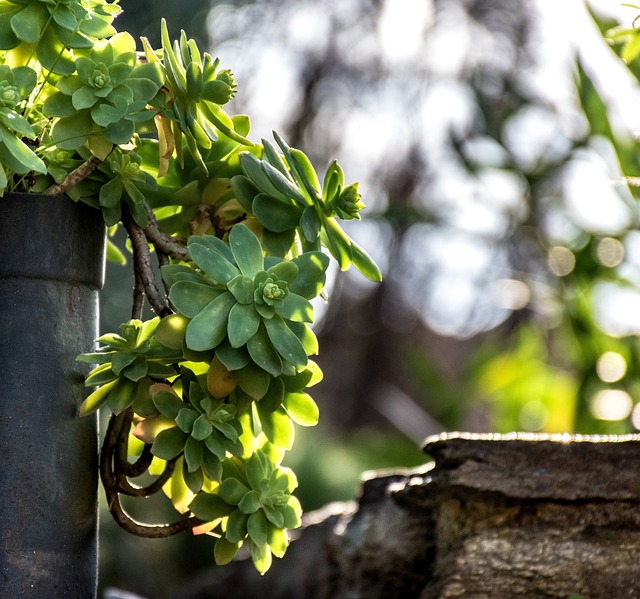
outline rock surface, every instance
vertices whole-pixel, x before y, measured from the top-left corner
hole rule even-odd
[[[264,578],[254,573],[248,560],[238,562],[207,579],[198,581],[180,598],[199,599],[227,596],[290,599],[410,599],[479,598],[566,599],[574,594],[588,599],[640,597],[640,436],[610,437],[451,434],[428,438],[423,448],[433,461],[418,469],[365,475],[358,504],[335,504],[305,517],[305,525],[283,560],[277,560]]]

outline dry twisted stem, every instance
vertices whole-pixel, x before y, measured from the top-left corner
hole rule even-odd
[[[172,523],[152,525],[139,522],[126,513],[120,501],[120,494],[140,496],[148,496],[160,490],[173,471],[175,461],[168,462],[163,474],[150,485],[146,487],[135,487],[128,482],[125,472],[137,465],[128,463],[124,466],[122,457],[126,452],[127,441],[132,418],[132,413],[129,408],[120,414],[111,416],[100,456],[100,473],[107,499],[107,503],[109,511],[116,522],[129,533],[146,538],[165,538],[193,528],[205,522],[193,516]]]
[[[143,230],[137,225],[128,211],[123,211],[122,220],[132,244],[134,268],[134,273],[136,278],[134,302],[134,307],[139,306],[140,302],[137,298],[141,285],[152,309],[156,315],[163,317],[172,313],[156,284],[155,277],[152,269],[150,252],[147,238]]]
[[[138,486],[131,483],[127,478],[140,476],[146,472],[153,458],[150,445],[146,443],[137,461],[133,463],[128,462],[128,441],[133,414],[130,408],[119,414],[111,416],[100,455],[100,475],[106,493],[108,509],[115,521],[129,533],[146,538],[162,538],[174,535],[204,523],[205,522],[193,516],[173,523],[153,525],[138,522],[125,512],[120,500],[120,494],[142,497],[147,497],[159,492],[172,475],[176,460],[168,461],[163,472],[148,486]],[[140,318],[145,294],[155,314],[162,316],[169,315],[171,311],[156,284],[151,262],[148,240],[154,244],[161,264],[167,262],[167,255],[183,260],[189,259],[187,250],[159,230],[155,217],[149,206],[149,225],[142,230],[136,223],[124,206],[122,220],[132,244],[134,267],[134,286],[132,318]],[[88,160],[67,175],[61,183],[50,186],[43,194],[52,196],[61,195],[91,174],[103,161],[92,155]]]
[[[148,223],[144,230],[145,235],[150,242],[154,244],[157,253],[161,253],[179,260],[185,261],[189,260],[189,255],[187,249],[179,244],[183,239],[174,238],[164,233],[160,230],[156,219],[152,209],[147,204],[148,219]]]
[[[103,161],[95,156],[92,156],[81,165],[66,175],[63,181],[59,184],[52,185],[43,192],[43,195],[53,195],[51,196],[61,195],[65,193],[71,188],[83,180],[93,172]]]

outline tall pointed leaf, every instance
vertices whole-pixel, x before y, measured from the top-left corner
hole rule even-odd
[[[249,228],[242,224],[236,224],[231,230],[229,237],[229,243],[237,265],[241,272],[246,276],[252,278],[259,272],[263,270],[264,261],[262,248],[257,237]]]

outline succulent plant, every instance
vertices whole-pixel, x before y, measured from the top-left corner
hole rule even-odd
[[[182,380],[186,383],[187,391],[183,391],[184,400],[168,385],[155,385],[151,390],[152,399],[163,423],[160,432],[151,440],[146,434],[144,422],[139,425],[138,431],[142,438],[153,443],[151,453],[164,460],[172,460],[184,452],[184,472],[185,480],[194,494],[202,488],[205,476],[211,480],[219,481],[222,473],[221,460],[228,454],[241,456],[244,450],[238,439],[243,430],[236,417],[236,406],[231,402],[212,398],[201,386],[192,373],[188,374],[182,371]],[[147,420],[149,427],[157,431],[158,423],[151,418]]]
[[[233,76],[229,70],[218,71],[219,61],[207,53],[201,54],[195,41],[187,38],[185,32],[181,33],[180,40],[171,45],[166,25],[163,19],[161,27],[163,63],[166,71],[166,86],[168,92],[166,98],[161,95],[155,106],[163,116],[178,125],[172,129],[165,127],[165,136],[172,138],[171,144],[175,146],[178,160],[183,164],[182,141],[179,131],[187,134],[184,139],[191,154],[206,172],[207,168],[200,148],[209,149],[220,133],[235,141],[247,146],[253,146],[252,142],[237,133],[232,120],[221,107],[233,97],[236,85]],[[159,59],[152,51],[147,51],[147,57],[151,65]]]
[[[167,377],[175,376],[176,372],[172,364],[181,356],[177,352],[158,343],[152,336],[161,318],[157,317],[144,323],[139,320],[131,320],[120,326],[120,334],[104,334],[95,341],[104,345],[94,352],[82,354],[77,357],[77,361],[98,365],[86,376],[85,383],[87,387],[99,386],[84,401],[79,409],[81,415],[93,412],[106,403],[113,413],[118,414],[133,404],[139,393],[148,394],[148,389],[153,379],[163,380]]]
[[[155,179],[141,168],[141,157],[133,151],[123,153],[116,150],[107,157],[104,167],[98,167],[102,170],[108,170],[112,178],[101,186],[98,196],[105,222],[109,226],[114,225],[121,220],[122,212],[122,200],[126,203],[133,218],[140,227],[146,227],[148,222],[148,214],[145,204],[145,193],[157,189],[157,183]]]
[[[225,460],[223,467],[223,479],[219,489],[219,495],[223,502],[204,492],[198,495],[190,505],[190,509],[195,515],[207,520],[222,517],[226,520],[224,535],[216,541],[215,554],[217,563],[224,564],[231,560],[244,541],[248,540],[253,562],[259,572],[264,573],[271,566],[272,554],[282,558],[288,544],[288,539],[285,529],[299,527],[302,510],[299,501],[291,494],[298,484],[295,475],[289,468],[276,465],[259,449],[245,461],[237,459]]]
[[[14,49],[21,45],[29,45],[35,48],[37,58],[43,67],[53,73],[64,75],[71,74],[75,69],[72,50],[92,48],[96,39],[103,39],[113,36],[116,32],[112,25],[113,18],[120,12],[120,7],[115,3],[109,3],[102,0],[85,0],[81,2],[70,0],[4,0],[6,6],[0,14],[0,48],[5,49]]]
[[[3,63],[0,67],[0,190],[6,188],[8,181],[8,171],[22,175],[32,171],[44,173],[48,170],[43,162],[19,137],[24,137],[31,140],[36,139],[36,133],[32,125],[20,113],[20,105],[29,95],[33,90],[36,84],[36,77],[34,72],[26,67],[16,67],[12,69]]]
[[[337,222],[336,217],[350,219],[358,218],[360,209],[364,208],[355,183],[344,187],[344,178],[342,170],[335,161],[328,166],[321,189],[317,174],[307,156],[299,150],[291,147],[274,131],[274,137],[282,153],[282,157],[267,140],[262,140],[263,150],[261,159],[246,151],[239,154],[244,174],[233,177],[232,184],[237,198],[245,209],[256,217],[264,227],[263,242],[265,249],[273,255],[284,256],[296,237],[297,231],[303,248],[307,250],[318,250],[323,244],[344,270],[352,264],[367,277],[375,281],[381,280],[380,271],[365,251],[354,241],[348,237]]]
[[[272,257],[266,260],[258,238],[244,224],[233,226],[229,235],[229,244],[213,236],[190,237],[189,251],[194,261],[209,278],[208,282],[180,281],[173,284],[169,296],[171,301],[178,311],[192,319],[186,329],[186,344],[192,349],[198,351],[214,349],[227,339],[231,352],[245,349],[256,364],[274,376],[293,369],[298,370],[307,366],[308,355],[296,323],[309,323],[313,321],[313,308],[308,299],[315,297],[320,291],[328,260],[322,252],[309,252],[287,261]]]
[[[121,11],[116,0],[2,0],[0,8],[0,195],[6,191],[69,197],[99,209],[108,228],[107,256],[123,264],[126,256],[109,239],[123,225],[130,241],[134,279],[131,318],[116,333],[99,336],[97,348],[76,358],[91,367],[84,382],[90,390],[79,411],[83,417],[105,406],[111,413],[101,448],[100,471],[109,509],[121,527],[141,536],[166,536],[189,529],[219,536],[214,552],[217,563],[227,563],[246,540],[259,572],[267,571],[273,554],[281,558],[287,546],[287,528],[300,524],[300,505],[292,494],[297,483],[292,472],[279,464],[295,438],[295,425],[312,426],[318,422],[319,408],[305,390],[322,379],[319,367],[308,358],[318,352],[312,300],[323,293],[330,254],[344,270],[352,264],[373,281],[381,274],[369,256],[342,230],[337,220],[357,219],[363,206],[356,184],[345,185],[343,173],[335,161],[328,165],[322,187],[310,159],[274,133],[276,144],[251,142],[249,116],[226,114],[225,107],[237,91],[234,75],[183,33],[171,41],[165,21],[160,24],[161,44],[157,50],[143,37],[140,51],[131,35],[113,28],[113,20]],[[191,514],[176,522],[158,526],[132,521],[120,503],[121,495],[144,498],[163,491],[180,514]],[[145,300],[157,317],[142,322]],[[143,475],[153,480],[144,487],[130,480]],[[163,281],[151,265],[157,257]]]
[[[52,130],[52,138],[59,148],[71,150],[79,148],[93,136],[105,139],[107,143],[101,142],[105,149],[97,152],[103,159],[110,152],[111,146],[130,142],[136,129],[136,124],[154,118],[155,112],[147,107],[164,83],[164,73],[157,63],[137,63],[135,39],[127,33],[118,33],[109,39],[96,43],[87,56],[78,57],[75,62],[76,72],[60,79],[56,85],[58,91],[49,96],[42,107],[46,116],[59,118]],[[94,149],[100,140],[92,139]]]

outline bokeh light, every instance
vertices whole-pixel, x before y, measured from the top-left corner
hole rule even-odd
[[[601,420],[614,421],[618,421],[628,417],[632,413],[633,401],[629,394],[625,391],[618,389],[605,389],[596,393],[591,400],[591,411],[594,417]]]
[[[599,241],[596,250],[596,256],[601,264],[607,267],[615,267],[621,263],[625,256],[625,249],[623,244],[617,239],[610,237],[605,237]]]
[[[602,354],[599,358],[596,365],[596,371],[599,377],[603,382],[610,383],[616,382],[622,378],[623,378],[627,370],[627,363],[623,356],[616,352],[609,351]]]
[[[556,276],[563,277],[569,275],[574,269],[576,262],[575,256],[571,250],[562,246],[555,246],[550,249],[548,257],[548,264],[550,269]]]

